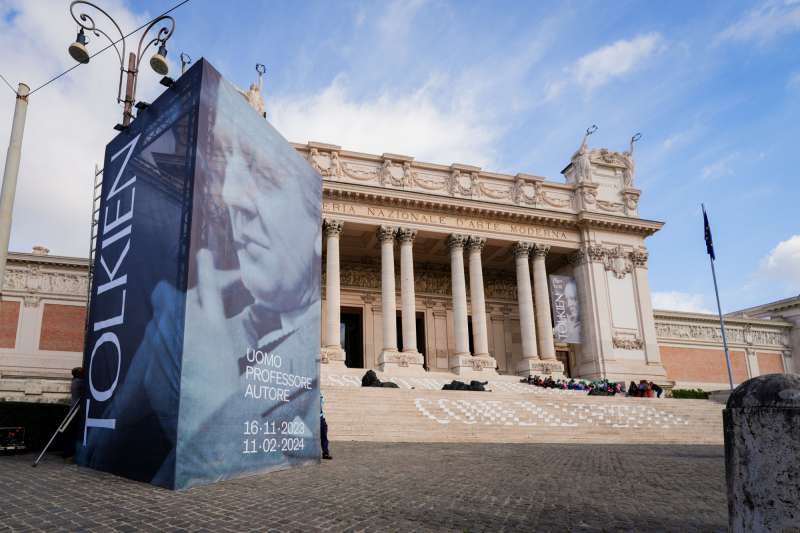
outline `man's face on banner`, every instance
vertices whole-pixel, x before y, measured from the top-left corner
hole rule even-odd
[[[573,282],[567,282],[564,287],[565,305],[568,316],[572,319],[578,318],[578,309],[579,305],[576,284]]]
[[[270,308],[280,311],[290,310],[302,304],[304,289],[310,278],[316,242],[319,237],[319,221],[308,213],[304,200],[301,181],[292,176],[276,175],[275,166],[261,162],[256,148],[243,133],[239,135],[229,127],[218,139],[224,177],[222,195],[228,209],[243,282],[256,300]]]

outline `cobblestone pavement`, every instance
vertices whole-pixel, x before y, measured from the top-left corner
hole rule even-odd
[[[32,455],[0,457],[0,531],[303,531],[724,531],[727,525],[723,449],[718,446],[677,446],[506,444],[401,444],[333,442],[334,460],[313,466],[232,480],[176,493],[64,463],[57,455],[50,456],[36,469],[31,468]]]

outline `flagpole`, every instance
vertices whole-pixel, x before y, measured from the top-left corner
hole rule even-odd
[[[733,382],[730,358],[727,339],[721,307],[715,269],[715,255],[713,247],[713,241],[711,233],[710,226],[704,204],[701,203],[701,208],[703,213],[705,240],[711,266],[713,280],[720,324],[726,363],[730,389],[733,390]]]
[[[725,356],[730,389],[733,390],[733,383],[730,358],[729,353],[723,317],[720,302],[713,258],[709,257],[710,261],[714,285],[720,323]]]

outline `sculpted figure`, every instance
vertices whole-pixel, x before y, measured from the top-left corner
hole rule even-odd
[[[378,172],[380,185],[384,186],[388,183],[392,182],[391,168],[392,164],[391,160],[384,159],[380,168]]]
[[[251,107],[252,107],[262,116],[266,119],[265,104],[261,92],[263,85],[263,75],[265,72],[265,67],[260,64],[256,64],[256,70],[258,73],[258,81],[251,83],[248,90],[246,91],[239,89],[239,91]]]
[[[625,189],[633,186],[633,181],[635,169],[634,158],[633,160],[634,145],[641,137],[641,133],[637,133],[630,138],[629,151],[623,152],[623,161],[625,165],[625,169],[623,171],[623,181]]]
[[[597,130],[597,126],[595,125],[587,129],[579,148],[573,156],[572,160],[576,170],[575,175],[577,183],[592,182],[591,173],[591,166],[587,141],[588,137]]]
[[[411,168],[411,163],[407,161],[403,163],[403,172],[402,185],[405,187],[412,186],[414,180],[415,174]]]
[[[341,163],[338,152],[334,151],[330,153],[330,165],[328,171],[328,175],[334,177],[339,177],[343,176],[343,172]]]

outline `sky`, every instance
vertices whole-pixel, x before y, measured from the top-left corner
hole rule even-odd
[[[724,312],[800,294],[800,177],[796,161],[800,116],[800,0],[685,2],[614,1],[553,2],[412,0],[406,1],[319,1],[193,0],[173,12],[178,27],[168,44],[171,72],[179,72],[179,52],[206,58],[230,80],[245,88],[255,77],[255,63],[267,65],[265,96],[270,120],[285,137],[294,142],[320,141],[367,153],[403,153],[425,162],[475,164],[489,171],[536,174],[557,182],[588,125],[599,126],[589,145],[623,151],[634,132],[643,133],[636,149],[636,186],[642,190],[640,216],[666,222],[663,229],[647,240],[654,308],[715,313],[716,304],[703,237],[701,201],[709,211],[716,252],[720,296]],[[30,96],[10,248],[24,252],[41,243],[58,255],[87,256],[93,170],[122,115],[115,98],[119,62],[111,49]],[[34,88],[75,63],[65,51],[77,33],[66,0],[0,0],[0,73],[14,85],[23,80]],[[125,33],[174,5],[177,1],[94,0],[115,17]],[[0,84],[0,143],[5,146],[13,116],[14,94]],[[139,99],[152,100],[162,91],[157,76],[144,66],[139,79]],[[103,38],[90,36],[89,51],[104,47]]]

